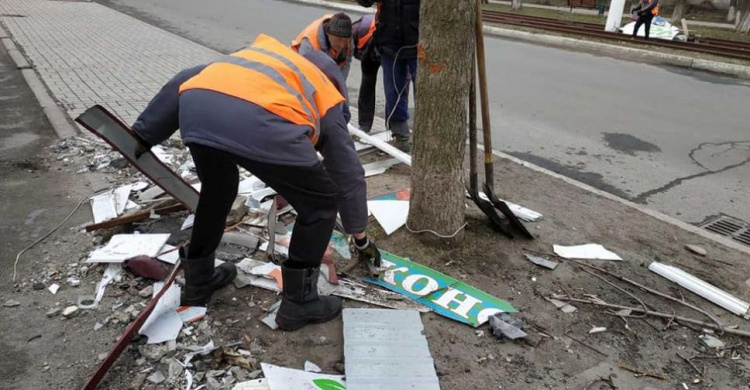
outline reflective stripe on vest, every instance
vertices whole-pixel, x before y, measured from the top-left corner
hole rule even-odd
[[[316,66],[274,39],[261,34],[250,48],[223,57],[212,63],[180,86],[180,93],[192,89],[202,89],[214,91],[251,102],[295,124],[309,126],[312,130],[309,136],[313,144],[317,144],[320,127],[320,118],[332,107],[344,101],[343,97],[336,88]]]
[[[375,18],[373,17],[371,20],[370,24],[366,33],[359,38],[357,42],[357,48],[359,49],[363,49],[369,42],[371,40],[376,28]],[[363,17],[363,21],[365,20]],[[361,25],[360,28],[362,27]]]

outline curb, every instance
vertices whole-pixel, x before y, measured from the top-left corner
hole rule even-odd
[[[62,110],[49,93],[45,85],[21,51],[19,50],[10,36],[2,26],[0,26],[0,36],[3,44],[17,67],[21,72],[28,85],[34,94],[44,113],[59,138],[66,138],[78,135],[78,133],[76,129],[70,121],[66,113]]]
[[[704,71],[746,79],[750,79],[750,66],[746,66],[717,61],[693,58],[679,55],[662,53],[641,49],[631,48],[579,39],[509,29],[485,25],[483,29],[486,34],[494,36],[512,39],[593,54],[601,54],[622,59],[652,63],[664,64]],[[288,0],[300,3],[361,13],[374,13],[374,9],[326,0]]]

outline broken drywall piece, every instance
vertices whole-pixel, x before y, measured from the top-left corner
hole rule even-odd
[[[261,321],[268,326],[273,330],[277,330],[278,326],[276,322],[276,316],[281,304],[281,300],[276,301],[268,310],[267,315],[262,318]]]
[[[489,317],[489,322],[495,337],[501,340],[506,338],[512,340],[526,337],[527,335],[523,330],[524,325],[522,321],[512,317],[506,313],[500,313]]]
[[[251,176],[250,178],[244,179],[238,184],[238,195],[250,195],[252,192],[260,190],[266,187],[265,183],[256,176]]]
[[[574,306],[568,303],[554,299],[544,298],[546,299],[562,311],[567,314],[575,312],[578,309]]]
[[[527,253],[524,253],[524,255],[528,260],[537,265],[553,270],[556,268],[559,263],[543,258],[543,257]]]
[[[420,264],[381,250],[382,260],[382,266],[385,270],[380,275],[378,279],[367,277],[365,281],[373,283],[404,295],[431,308],[438,313],[449,318],[477,327],[488,321],[489,316],[503,312],[513,312],[517,311],[511,304],[488,294],[476,288]]]
[[[342,390],[346,388],[344,377],[339,375],[330,375],[306,372],[305,371],[286,368],[265,363],[261,363],[261,367],[268,382],[268,386],[273,390],[278,389],[311,389]]]
[[[253,275],[275,280],[279,291],[283,291],[283,280],[281,271],[281,267],[275,264],[271,263],[265,263],[265,264],[257,266],[251,269],[249,273]]]
[[[698,337],[709,347],[712,348],[722,348],[726,345],[722,341],[714,336],[706,334],[703,334]]]
[[[263,199],[278,193],[271,187],[267,187],[252,191],[247,197],[246,202],[246,206],[254,210],[261,210],[263,203]]]
[[[104,193],[99,194],[90,198],[91,207],[94,220],[94,224],[99,223],[116,218],[118,216],[114,192],[112,189]]]
[[[322,372],[321,368],[314,363],[308,360],[309,361],[305,361],[304,366],[304,371],[309,372],[317,373],[321,373]]]
[[[434,361],[431,355],[423,324],[418,312],[410,310],[368,309],[355,309],[347,308],[343,310],[344,356],[347,388],[356,389],[408,389],[435,390],[440,388]]]
[[[149,184],[146,182],[144,181],[140,181],[133,184],[132,185],[131,190],[135,192],[139,192],[147,188]]]
[[[183,222],[181,226],[181,230],[185,230],[189,229],[193,227],[195,218],[195,214],[189,214]]]
[[[554,245],[553,248],[555,253],[563,258],[593,260],[615,260],[619,261],[623,260],[620,256],[608,250],[601,245],[592,243],[592,244],[579,245],[575,246],[568,246]]]
[[[260,379],[256,379],[248,381],[241,382],[236,384],[231,390],[270,390],[272,389],[268,386],[268,382],[266,378],[262,378]]]
[[[273,263],[268,263],[247,258],[244,258],[241,262],[236,264],[237,268],[242,271],[235,280],[235,285],[237,288],[241,288],[247,285],[251,285],[276,292],[281,292],[281,289],[276,281],[276,279],[272,277],[266,277],[266,275],[259,276],[251,274],[253,269],[259,267],[264,266],[268,267],[267,264],[273,265]]]
[[[176,310],[180,304],[180,298],[181,288],[174,282],[159,300],[151,313],[139,331],[139,334],[145,335],[148,339],[148,344],[155,344],[176,339],[183,324],[183,320]],[[158,282],[154,284],[153,293],[155,297],[164,286],[164,282]]]
[[[651,271],[673,282],[702,297],[727,310],[746,319],[750,319],[750,303],[748,303],[678,268],[657,262],[652,262],[648,267]]]
[[[157,255],[170,236],[170,234],[119,234],[113,236],[105,247],[98,249],[91,253],[87,263],[120,263],[127,259],[140,255],[150,256],[153,257]]]
[[[52,283],[48,288],[49,291],[54,295],[56,294],[60,287],[60,285],[56,283]]]
[[[368,209],[375,217],[388,236],[406,223],[409,211],[409,201],[391,200],[386,200],[382,201],[368,201]]]
[[[179,252],[173,245],[165,244],[162,248],[160,252],[164,253],[156,258],[159,260],[171,264],[175,264],[179,259]]]

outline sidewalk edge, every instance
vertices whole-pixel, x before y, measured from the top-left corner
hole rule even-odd
[[[68,116],[53,99],[44,83],[23,54],[17,47],[11,36],[4,27],[0,24],[0,35],[2,42],[16,66],[21,72],[29,87],[32,91],[56,134],[60,138],[66,138],[78,135],[78,133]]]

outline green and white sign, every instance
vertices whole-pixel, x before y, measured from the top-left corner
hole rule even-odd
[[[384,270],[378,279],[366,278],[368,282],[376,284],[406,296],[431,308],[438,313],[449,318],[477,327],[487,321],[490,316],[502,312],[513,312],[517,311],[510,303],[492,296],[478,289],[439,272],[422,265],[381,250]]]

